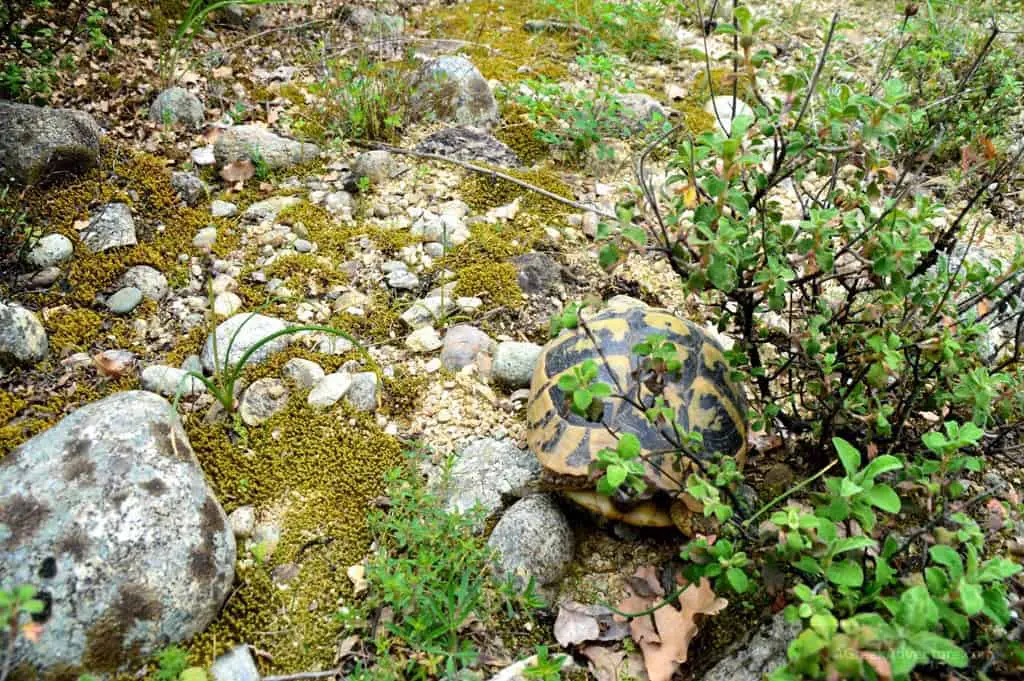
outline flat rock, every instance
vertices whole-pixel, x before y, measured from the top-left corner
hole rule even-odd
[[[355,373],[352,378],[352,383],[345,397],[347,402],[359,411],[368,412],[376,411],[379,406],[378,378],[375,372],[368,371]]]
[[[130,313],[141,303],[144,297],[142,291],[135,287],[131,286],[127,286],[120,289],[106,299],[106,306],[112,313],[122,315]]]
[[[239,160],[252,160],[255,155],[262,159],[269,168],[283,168],[315,160],[321,154],[318,145],[298,141],[282,137],[262,127],[254,125],[242,125],[225,129],[214,144],[214,152],[217,163],[223,165]]]
[[[130,286],[139,289],[146,298],[156,301],[162,300],[168,294],[168,282],[166,277],[158,270],[150,266],[140,265],[129,268],[121,277],[120,282],[122,286]]]
[[[24,184],[34,184],[59,178],[68,174],[79,175],[95,166],[99,155],[101,131],[95,120],[85,112],[69,109],[59,109],[0,101],[0,166],[5,174]]]
[[[519,449],[511,439],[497,439],[486,437],[467,442],[457,451],[450,473],[447,486],[442,489],[448,512],[464,513],[479,503],[487,517],[504,507],[504,497],[520,497],[526,485],[540,474],[541,467],[536,457],[529,450]]]
[[[158,124],[173,125],[180,123],[193,128],[199,128],[205,121],[205,111],[202,103],[196,95],[180,86],[173,86],[159,93],[150,108],[149,115],[150,119]]]
[[[188,206],[194,206],[207,197],[209,193],[207,185],[197,176],[191,173],[185,172],[173,172],[171,176],[171,185]]]
[[[405,341],[405,345],[414,352],[423,353],[432,352],[442,347],[442,341],[436,329],[430,326],[424,326],[415,330],[406,337]]]
[[[63,263],[73,256],[73,245],[70,239],[61,234],[54,233],[43,236],[38,240],[26,256],[26,261],[32,266],[43,269]]]
[[[262,424],[287,405],[289,393],[286,385],[281,379],[273,378],[262,378],[255,381],[245,389],[239,404],[239,413],[242,420],[246,425],[255,426]]]
[[[307,398],[307,403],[311,406],[319,408],[329,407],[337,403],[348,391],[352,384],[352,375],[346,372],[338,372],[325,375],[310,392]]]
[[[450,313],[458,308],[451,296],[429,296],[413,302],[408,309],[401,314],[400,318],[413,329],[418,329],[432,324],[441,317],[442,313]]]
[[[211,215],[214,217],[231,217],[237,214],[238,208],[236,204],[220,200],[215,200],[210,204]]]
[[[180,389],[182,396],[189,396],[199,394],[206,391],[206,386],[196,378],[187,376],[188,372],[184,369],[163,365],[151,365],[144,368],[141,375],[141,385],[143,389],[168,397],[174,397]]]
[[[210,668],[210,675],[213,681],[260,681],[261,677],[247,645],[239,645],[227,653],[217,657]]]
[[[0,364],[33,364],[45,358],[49,349],[47,333],[36,314],[17,303],[0,301]]]
[[[415,150],[422,153],[430,153],[467,162],[481,162],[511,168],[522,167],[522,162],[512,149],[483,129],[464,126],[455,126],[440,130],[430,135],[416,146]]]
[[[542,586],[558,582],[564,575],[574,556],[574,537],[566,518],[552,496],[544,494],[527,497],[516,502],[509,508],[495,526],[487,544],[499,554],[497,567],[504,574],[515,577],[523,582],[532,577]]]
[[[37,644],[18,637],[13,651],[13,667],[24,664],[36,670],[79,667],[110,674],[131,669],[167,645],[185,640],[205,629],[220,610],[233,582],[236,545],[225,515],[209,487],[180,424],[166,400],[149,392],[127,391],[80,407],[54,426],[9,453],[0,469],[0,540],[5,558],[0,563],[0,584],[33,584],[48,595],[50,613]],[[88,660],[109,660],[109,668],[99,669]]]
[[[223,368],[229,363],[234,364],[240,361],[242,356],[267,336],[287,328],[288,324],[282,320],[260,314],[243,313],[232,316],[218,325],[215,334],[210,334],[205,343],[201,356],[203,367],[207,372],[214,372],[216,362]],[[247,364],[255,364],[263,361],[272,354],[284,349],[290,342],[290,335],[282,335],[263,345],[247,359]],[[217,347],[217,356],[214,355],[214,341]]]
[[[287,378],[293,381],[300,389],[310,389],[320,381],[325,375],[323,368],[316,362],[302,358],[292,358],[287,361],[282,368],[282,374]]]
[[[380,13],[365,7],[350,5],[343,5],[339,13],[342,21],[355,29],[365,39],[377,39],[401,35],[405,27],[405,20],[401,17]]]
[[[703,681],[760,681],[771,672],[787,662],[787,649],[790,643],[802,630],[801,622],[787,623],[780,611],[766,625],[747,629],[748,634],[732,645],[727,655],[703,675]]]
[[[127,204],[114,202],[103,206],[90,220],[86,228],[81,234],[81,238],[88,250],[94,253],[103,252],[117,247],[133,246],[137,244],[135,223],[130,208]]]
[[[381,150],[372,150],[358,154],[352,166],[352,174],[357,180],[364,177],[373,185],[378,185],[388,180],[396,171],[400,165],[397,158],[389,152]]]
[[[500,118],[497,103],[487,82],[473,63],[463,56],[443,55],[427,62],[413,75],[411,104],[413,112],[418,116],[453,122],[459,125],[490,129]]]

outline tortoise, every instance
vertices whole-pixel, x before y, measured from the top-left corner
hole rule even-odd
[[[703,459],[719,454],[735,456],[741,466],[748,446],[744,392],[731,382],[722,346],[707,331],[660,308],[649,307],[639,301],[622,296],[611,299],[605,309],[586,319],[586,325],[600,345],[600,353],[582,327],[564,330],[543,348],[532,375],[527,411],[529,447],[543,466],[547,483],[578,504],[601,515],[633,525],[659,527],[675,526],[687,535],[703,529],[699,502],[679,490],[693,461],[676,453],[657,453],[671,448],[665,434],[635,407],[613,396],[602,400],[601,422],[590,421],[571,410],[571,396],[559,388],[559,378],[588,359],[594,359],[600,368],[598,378],[616,390],[617,383],[635,396],[638,382],[649,378],[642,375],[642,359],[631,350],[654,333],[664,337],[675,346],[682,364],[680,372],[667,376],[660,393],[683,428],[703,435],[703,447],[694,455]],[[606,496],[596,491],[592,464],[603,448],[616,448],[616,437],[604,424],[619,433],[633,433],[639,439],[645,462],[647,491],[638,497]],[[641,390],[644,407],[654,405],[654,395],[648,390]]]

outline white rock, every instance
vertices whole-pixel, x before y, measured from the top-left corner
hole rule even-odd
[[[442,340],[436,329],[430,326],[424,326],[412,332],[405,340],[405,345],[415,352],[425,353],[434,351],[442,347]]]
[[[70,239],[61,234],[54,233],[44,236],[38,240],[33,248],[28,252],[26,259],[29,264],[39,268],[47,268],[62,263],[73,256],[73,245]]]
[[[331,406],[338,402],[348,391],[352,384],[352,375],[346,372],[339,372],[325,375],[310,392],[307,399],[308,404],[314,407],[323,408]]]

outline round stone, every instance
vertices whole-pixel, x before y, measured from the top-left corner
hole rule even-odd
[[[106,305],[111,312],[122,315],[132,312],[142,301],[144,297],[141,290],[133,286],[127,286],[117,291],[107,299]]]
[[[73,254],[73,245],[70,239],[61,234],[53,233],[40,238],[36,244],[29,252],[26,257],[28,263],[41,269],[59,264],[69,259]]]

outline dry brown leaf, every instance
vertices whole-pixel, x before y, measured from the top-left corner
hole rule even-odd
[[[30,642],[34,644],[38,643],[42,634],[44,629],[43,625],[33,621],[29,621],[21,626],[21,632],[23,637]]]
[[[213,78],[218,79],[228,79],[232,77],[233,73],[232,67],[228,66],[220,66],[222,67],[217,67],[212,70],[212,74]]]
[[[597,681],[619,681],[624,678],[631,678],[640,681],[648,681],[648,677],[644,668],[642,657],[637,653],[631,653],[602,646],[591,645],[580,650],[581,654],[589,660],[588,669]]]
[[[892,675],[891,666],[888,660],[883,657],[871,652],[863,651],[858,651],[861,657],[875,672],[878,676],[880,681],[892,681]]]
[[[251,178],[255,175],[255,167],[251,160],[244,159],[235,161],[226,165],[221,169],[220,176],[224,181],[232,183],[243,182]]]
[[[560,606],[553,628],[554,635],[558,644],[564,647],[598,639],[600,635],[600,626],[597,616],[588,611],[586,605],[572,601],[568,601]]]
[[[727,600],[716,596],[708,580],[703,577],[698,584],[690,584],[679,597],[680,609],[669,606],[660,607],[652,616],[634,619],[630,624],[649,621],[633,629],[634,639],[642,651],[645,665],[651,681],[669,681],[679,666],[687,660],[689,645],[698,632],[701,618],[720,613],[728,604]]]

